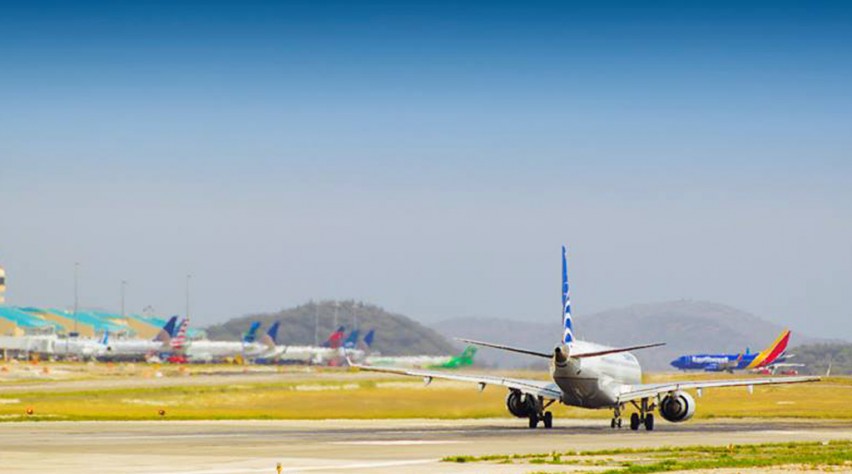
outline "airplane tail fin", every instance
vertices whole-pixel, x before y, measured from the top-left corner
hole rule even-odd
[[[186,334],[189,322],[188,318],[183,319],[177,330],[177,332],[170,342],[171,347],[176,350],[181,350],[185,348],[186,342]]]
[[[178,316],[172,316],[155,337],[153,340],[168,343],[171,339],[175,330],[175,326],[177,321]]]
[[[280,321],[276,321],[260,339],[260,342],[267,346],[271,348],[275,348],[277,344],[277,336],[280,324]]]
[[[243,336],[243,343],[250,343],[255,342],[256,338],[256,334],[262,323],[258,321],[255,321],[251,323],[250,327],[247,332]]]
[[[106,346],[109,344],[109,331],[107,330],[105,330],[103,334],[103,336],[101,340],[101,345]]]
[[[375,334],[375,329],[371,329],[364,337],[362,341],[363,348],[366,350],[370,350],[372,346],[374,340]]]
[[[472,362],[474,357],[477,352],[477,347],[469,344],[459,356],[461,359]]]
[[[354,349],[357,345],[358,340],[360,332],[357,328],[350,333],[350,334],[343,344],[343,347],[347,349]]]
[[[563,329],[562,344],[571,344],[574,340],[573,323],[571,315],[570,294],[567,273],[567,251],[565,246],[562,246],[562,305],[563,313],[562,317],[563,321]]]
[[[776,360],[786,349],[792,332],[786,328],[771,345],[759,353],[757,355],[748,368],[759,368],[770,364]]]
[[[337,330],[331,333],[326,341],[322,345],[322,347],[328,347],[336,349],[340,346],[345,332],[345,327],[340,325]]]

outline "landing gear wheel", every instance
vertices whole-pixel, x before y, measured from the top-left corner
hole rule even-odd
[[[537,414],[533,412],[534,413],[530,413],[529,418],[529,428],[532,429],[536,428],[538,424],[539,418]]]
[[[551,412],[548,411],[544,413],[543,420],[544,426],[547,430],[548,429],[552,428],[553,416]]]
[[[646,431],[652,431],[654,428],[654,415],[649,413],[645,417],[644,424]]]
[[[634,431],[638,431],[640,424],[640,418],[638,413],[633,413],[632,415],[631,413],[630,424],[630,429]]]
[[[622,420],[620,417],[617,421],[617,427],[620,429],[622,426]]]

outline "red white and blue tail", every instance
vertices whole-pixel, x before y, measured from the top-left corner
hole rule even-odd
[[[188,317],[182,321],[177,330],[175,337],[171,339],[170,344],[173,350],[181,350],[185,348],[186,344],[186,337],[189,321]]]

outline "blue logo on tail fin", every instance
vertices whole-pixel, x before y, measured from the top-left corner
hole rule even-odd
[[[277,334],[279,329],[280,323],[280,321],[276,321],[269,329],[267,332],[267,334],[274,344],[277,344]]]
[[[172,316],[164,326],[162,330],[170,337],[173,337],[178,316]],[[153,340],[157,341],[160,337],[160,334]]]
[[[101,342],[102,345],[107,346],[109,342],[109,331],[105,329]]]
[[[574,341],[573,327],[571,314],[569,285],[567,275],[567,254],[566,247],[562,245],[562,294],[563,316],[563,343],[567,344]]]
[[[243,338],[243,342],[250,343],[255,341],[256,337],[256,333],[261,325],[261,322],[257,321],[253,321],[248,331],[244,334]]]
[[[366,335],[363,340],[363,341],[367,348],[371,348],[374,338],[375,333],[375,329],[371,329]]]
[[[183,325],[185,320],[181,319],[180,324],[176,324],[172,326],[170,333],[170,335],[172,338],[176,337],[179,331],[181,326]],[[175,319],[177,319],[177,316],[175,316]]]
[[[349,336],[344,343],[343,347],[348,349],[356,347],[359,335],[359,330],[356,329],[351,332]]]

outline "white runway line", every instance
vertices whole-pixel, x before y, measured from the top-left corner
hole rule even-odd
[[[378,440],[376,441],[341,441],[327,443],[334,445],[355,445],[378,446],[398,446],[421,445],[435,445],[458,444],[469,443],[469,441],[449,440]]]
[[[293,466],[282,463],[282,473],[292,473],[316,471],[359,470],[409,466],[436,463],[440,461],[437,457],[434,459],[403,460],[397,461],[367,462],[363,462],[348,464],[336,464],[312,466]],[[271,470],[271,467],[257,468],[242,468],[238,467],[230,468],[217,468],[188,471],[149,471],[148,474],[189,474],[223,474],[268,473],[274,470],[274,465]]]

